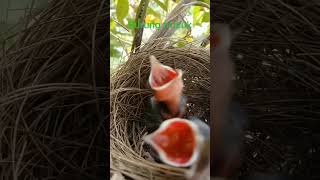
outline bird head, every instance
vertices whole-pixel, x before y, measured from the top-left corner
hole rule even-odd
[[[186,119],[178,118],[175,118],[164,121],[157,130],[150,134],[144,137],[144,141],[149,144],[158,152],[160,160],[165,163],[172,166],[177,167],[187,167],[192,165],[199,157],[201,151],[201,147],[204,141],[203,137],[199,131],[200,131],[196,124]]]
[[[162,64],[154,57],[156,56],[150,56],[151,70],[149,77],[149,84],[152,89],[156,93],[154,93],[156,100],[160,102],[163,101],[167,101],[168,99],[172,99],[172,97],[180,97],[182,93],[183,88],[183,84],[182,77],[183,73],[182,71],[178,69],[176,70],[168,66]]]

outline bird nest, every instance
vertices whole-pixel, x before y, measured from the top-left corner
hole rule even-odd
[[[183,79],[185,86],[184,92],[187,96],[188,100],[188,104],[187,115],[195,115],[207,120],[209,119],[209,109],[210,103],[209,99],[210,87],[210,80],[209,76],[210,70],[210,60],[209,49],[193,45],[183,48],[176,48],[170,45],[175,43],[170,41],[168,46],[164,48],[156,48],[152,47],[131,55],[128,61],[121,66],[111,78],[111,106],[110,133],[111,139],[110,143],[112,164],[111,169],[114,171],[118,171],[125,175],[134,179],[184,179],[184,169],[171,167],[148,160],[148,154],[143,147],[142,137],[147,133],[151,133],[148,129],[148,124],[155,123],[143,118],[148,106],[149,99],[153,94],[147,83],[150,72],[150,63],[149,56],[153,55],[162,63],[177,69],[184,70]]]
[[[47,7],[41,10],[25,10],[27,15],[24,28],[13,35],[10,30],[6,37],[2,36],[5,40],[0,51],[0,133],[0,176],[9,179],[80,179],[84,177],[90,179],[105,178],[105,162],[108,149],[104,143],[106,135],[104,129],[106,108],[104,107],[107,100],[106,95],[105,79],[108,75],[105,70],[107,37],[106,24],[108,9],[104,1],[97,0],[85,1],[56,0],[50,1]],[[7,46],[6,42],[14,42]]]
[[[233,27],[240,27],[243,31],[234,39],[231,49],[232,60],[235,64],[235,76],[236,94],[235,98],[246,109],[250,125],[244,134],[245,154],[239,176],[245,176],[254,172],[278,173],[297,176],[304,174],[303,178],[318,177],[320,172],[312,172],[309,166],[315,162],[312,158],[319,153],[319,133],[318,129],[319,109],[320,82],[319,77],[319,50],[320,30],[319,17],[317,13],[320,9],[318,1],[265,1],[217,0],[215,2],[213,19],[217,22],[224,22],[229,24]],[[186,92],[189,102],[200,109],[193,111],[204,117],[209,117],[200,113],[206,112],[209,105],[209,55],[204,49],[192,47],[190,48],[150,48],[132,55],[126,63],[112,76],[111,103],[111,147],[112,169],[134,179],[183,179],[183,169],[174,168],[147,160],[147,155],[143,148],[141,137],[147,132],[146,123],[152,123],[142,118],[151,92],[147,85],[147,77],[150,69],[149,60],[149,55],[155,55],[162,63],[185,70]]]
[[[280,0],[272,1],[259,0],[255,1],[229,0],[215,0],[213,19],[217,22],[224,22],[235,28],[242,28],[241,33],[234,39],[231,49],[232,59],[235,63],[236,73],[235,81],[237,89],[236,98],[248,112],[250,125],[245,134],[245,155],[241,173],[241,177],[253,172],[278,173],[294,176],[304,175],[302,179],[309,179],[319,177],[319,171],[312,172],[309,165],[318,166],[313,159],[319,152],[319,130],[317,121],[320,117],[318,112],[320,108],[319,104],[320,86],[319,72],[320,66],[319,62],[320,18],[319,14],[320,8],[318,1],[303,1],[299,0],[287,1]]]

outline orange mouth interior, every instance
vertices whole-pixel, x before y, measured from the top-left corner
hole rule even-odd
[[[178,76],[178,73],[175,71],[168,69],[167,69],[163,67],[160,67],[156,69],[152,72],[152,80],[151,85],[154,87],[160,87],[169,82]]]
[[[188,162],[191,158],[194,152],[196,143],[195,135],[191,127],[187,123],[183,122],[174,122],[168,126],[165,130],[153,137],[153,139],[154,143],[158,145],[165,153],[168,159],[176,163],[183,164]]]

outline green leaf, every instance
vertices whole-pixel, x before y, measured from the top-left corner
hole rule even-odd
[[[191,37],[187,37],[185,38],[188,43],[189,43],[193,42],[193,38]]]
[[[210,5],[210,0],[200,0],[198,1],[203,2],[209,5]]]
[[[164,6],[166,5],[158,0],[154,0],[154,2],[158,5],[165,11],[167,11],[167,6]]]
[[[193,24],[195,27],[197,19],[199,15],[200,9],[200,8],[196,6],[196,7],[193,8]]]
[[[205,12],[204,16],[203,14],[202,22],[210,22],[210,13],[209,12]]]
[[[123,22],[123,20],[128,14],[129,8],[129,4],[128,0],[116,0],[118,1],[117,4],[116,11],[117,19],[121,22]]]
[[[111,18],[110,25],[110,30],[115,30],[116,24]]]
[[[194,6],[193,13],[193,26],[200,25],[201,25],[200,19],[201,21],[202,17],[202,16],[204,12],[203,12],[201,7],[197,6],[195,8]]]
[[[134,28],[130,26],[132,26],[132,24],[136,24],[136,22],[134,18],[127,18],[128,22],[127,27],[130,31],[130,33],[133,37],[134,35],[135,29],[135,25]]]
[[[166,12],[168,12],[168,8],[169,0],[165,0],[164,4],[165,6]]]
[[[161,19],[161,14],[153,10],[152,8],[148,7],[147,12],[147,14],[150,14],[160,19]]]
[[[180,48],[185,47],[186,43],[187,42],[184,42],[180,41],[179,43],[178,41],[177,47]]]
[[[121,55],[121,54],[117,49],[113,48],[111,48],[110,51],[110,56],[113,57],[120,57]]]

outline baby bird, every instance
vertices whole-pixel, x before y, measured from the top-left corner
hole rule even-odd
[[[186,175],[188,180],[209,180],[210,178],[210,127],[205,123],[198,118],[196,117],[189,117],[190,121],[194,123],[198,128],[198,132],[201,134],[198,136],[202,136],[202,141],[199,145],[200,152],[198,157],[194,164],[191,166],[190,170],[188,170]]]
[[[183,94],[183,87],[184,87],[182,78],[183,72],[178,69],[176,70],[168,66],[161,64],[154,56],[150,56],[151,70],[148,81],[149,85],[153,91],[154,97],[150,98],[150,102],[148,108],[145,115],[145,119],[148,120],[148,124],[147,131],[152,132],[159,128],[160,124],[164,121],[168,119],[175,118],[181,118],[184,116],[186,108],[186,98]],[[149,144],[146,144],[145,147],[149,153],[152,159],[158,162],[162,162],[160,161],[158,152]]]
[[[159,159],[164,163],[176,167],[191,167],[191,169],[187,175],[190,178],[194,176],[197,172],[204,171],[207,167],[209,170],[210,142],[210,130],[209,126],[197,118],[194,117],[189,120],[187,119],[177,118],[169,119],[163,122],[157,130],[150,134],[144,137],[144,141],[152,146],[156,151],[159,155]],[[201,160],[202,164],[198,164],[199,160]]]
[[[182,78],[183,72],[179,69],[176,70],[168,66],[161,64],[154,56],[150,56],[151,70],[148,81],[149,84],[155,95],[151,99],[151,106],[154,114],[160,114],[160,117],[164,120],[177,117],[183,117],[186,107],[186,98],[183,94],[183,87],[184,87]]]

